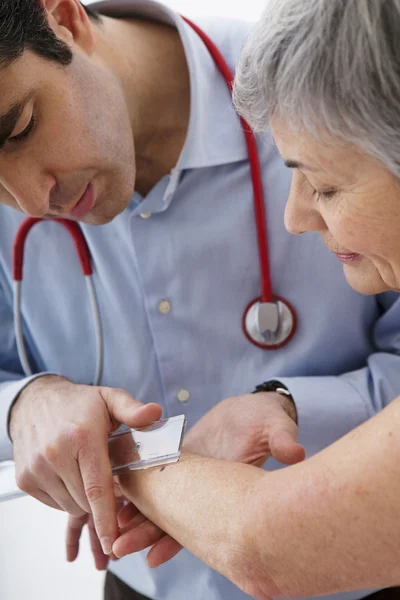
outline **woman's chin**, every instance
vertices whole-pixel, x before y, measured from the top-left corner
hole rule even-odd
[[[392,289],[380,276],[376,268],[370,263],[365,266],[359,265],[355,267],[346,264],[343,269],[347,281],[354,290],[365,295],[369,295],[381,293]]]

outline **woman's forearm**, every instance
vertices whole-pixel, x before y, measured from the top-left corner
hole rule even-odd
[[[400,401],[398,398],[382,412],[331,446],[300,465],[267,475],[259,490],[260,502],[269,502],[273,514],[264,513],[272,536],[265,545],[260,539],[257,550],[261,563],[279,565],[275,581],[287,596],[316,595],[358,589],[382,588],[400,584],[400,440]],[[276,491],[280,493],[279,506]]]
[[[163,469],[132,474],[125,481],[125,491],[142,512],[200,558],[227,577],[249,594],[258,598],[314,595],[360,588],[384,587],[400,584],[400,472],[400,400],[396,401],[379,415],[319,454],[303,463],[275,472],[267,473],[250,466],[187,455],[181,462]]]
[[[242,464],[218,460],[185,453],[179,463],[164,468],[137,472],[121,477],[124,494],[151,520],[210,566],[230,579],[247,593],[255,597],[252,586],[249,590],[248,583],[254,549],[254,538],[259,532],[249,529],[249,515],[254,514],[256,508],[253,504],[259,484],[266,474],[258,468]],[[264,577],[269,590],[274,592],[274,596],[278,597],[279,593],[266,571]]]

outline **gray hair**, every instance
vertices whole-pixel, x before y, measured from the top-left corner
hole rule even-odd
[[[330,138],[353,144],[383,162],[396,176],[400,177],[400,0],[268,0],[266,10],[248,39],[238,65],[234,90],[234,101],[238,111],[257,132],[268,128],[269,119],[276,114],[288,125],[296,130],[303,128],[317,139]]]

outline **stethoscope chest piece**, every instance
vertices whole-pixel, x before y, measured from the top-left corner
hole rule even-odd
[[[297,324],[295,311],[286,300],[276,297],[272,302],[262,302],[260,298],[253,300],[247,307],[243,316],[243,329],[246,336],[251,343],[263,349],[272,350],[285,346],[291,339],[295,333]]]

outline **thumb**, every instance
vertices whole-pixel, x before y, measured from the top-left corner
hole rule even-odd
[[[160,419],[162,412],[161,406],[155,403],[143,404],[132,397],[129,393],[124,390],[111,388],[101,388],[100,391],[103,399],[106,405],[111,419],[119,424],[123,424],[133,428],[145,427]]]
[[[269,442],[270,450],[271,454],[277,461],[288,465],[297,463],[303,461],[305,458],[305,448],[297,442],[298,432],[297,425],[285,412],[270,429]]]

